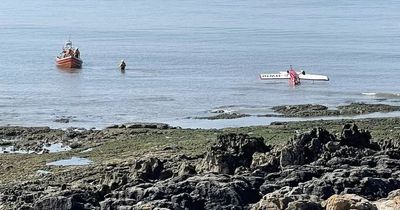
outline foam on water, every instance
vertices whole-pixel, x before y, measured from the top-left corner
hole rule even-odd
[[[380,98],[393,99],[399,99],[400,97],[400,93],[362,93],[362,95],[371,96],[372,96]]]
[[[94,149],[92,148],[88,148],[88,149],[81,151],[81,153],[85,153],[90,152]]]
[[[376,93],[362,93],[362,95],[372,96],[376,96],[378,94]]]

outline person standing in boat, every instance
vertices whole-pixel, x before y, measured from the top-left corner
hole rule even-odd
[[[65,49],[63,47],[62,52],[60,57],[63,58],[67,57],[66,56],[66,52],[67,53]]]
[[[290,65],[290,69],[287,71],[290,77],[290,81],[289,82],[294,85],[298,85],[300,84],[300,80],[299,76],[295,70],[293,69],[292,65]]]
[[[75,50],[74,56],[77,58],[81,57],[80,56],[80,52],[78,48]]]
[[[67,55],[69,56],[73,56],[73,50],[72,49],[68,49],[68,51]]]

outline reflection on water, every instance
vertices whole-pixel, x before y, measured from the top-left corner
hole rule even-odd
[[[4,147],[0,147],[1,154],[2,153],[8,153],[23,154],[30,154],[35,152],[33,151],[18,149],[14,148],[14,146],[6,146]]]
[[[46,163],[46,165],[51,166],[79,166],[88,165],[94,162],[86,158],[74,157],[72,157],[69,159],[60,160],[48,163]]]
[[[55,153],[59,152],[68,151],[72,149],[68,146],[64,145],[61,143],[56,143],[54,144],[46,145],[42,147],[42,150],[38,152],[36,151],[23,149],[19,149],[13,146],[0,146],[0,153],[8,153],[27,154],[35,153],[37,152],[39,154],[43,154],[44,152],[49,153]]]
[[[55,67],[60,71],[58,72],[64,73],[77,74],[81,72],[82,68],[69,68],[57,67],[59,66]]]
[[[48,150],[49,153],[53,153],[58,152],[67,151],[71,150],[71,147],[64,145],[61,143],[57,143],[55,144],[51,144],[43,147],[43,149]]]

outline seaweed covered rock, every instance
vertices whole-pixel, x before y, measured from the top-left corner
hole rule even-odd
[[[323,116],[328,116],[335,115],[333,116],[339,115],[339,111],[337,110],[329,110],[328,107],[322,105],[314,104],[302,104],[298,105],[285,105],[272,107],[273,110],[285,116],[286,117],[302,117]]]
[[[400,111],[400,106],[396,106],[384,104],[377,104],[355,103],[340,106],[338,106],[337,109],[330,109],[326,106],[317,104],[309,104],[289,105],[285,105],[272,107],[273,110],[281,114],[285,117],[302,117],[325,116],[354,115],[369,114],[367,113],[381,112],[387,112]]]
[[[251,116],[247,114],[238,113],[232,112],[234,113],[221,113],[217,115],[202,117],[195,117],[195,119],[203,119],[212,120],[229,119],[234,119],[246,117]]]
[[[396,106],[385,104],[376,104],[358,103],[351,103],[351,104],[340,106],[337,107],[340,112],[340,114],[344,115],[348,115],[365,114],[377,112],[387,112],[400,111],[400,106]]]

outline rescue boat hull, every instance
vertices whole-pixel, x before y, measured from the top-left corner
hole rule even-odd
[[[81,68],[83,63],[81,59],[71,56],[70,57],[62,58],[56,58],[56,63],[57,67],[64,68]]]

